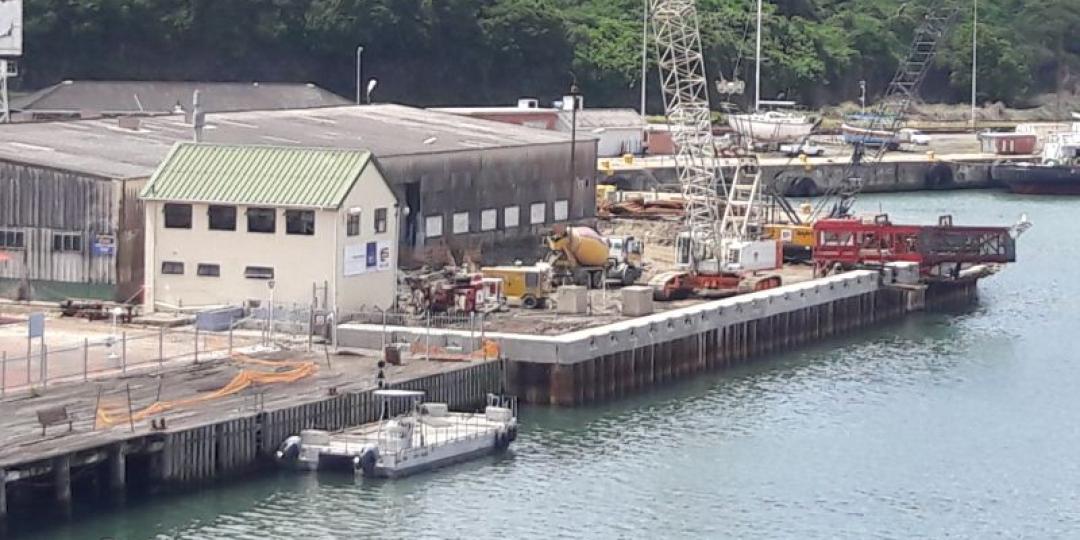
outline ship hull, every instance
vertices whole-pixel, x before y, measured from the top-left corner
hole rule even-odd
[[[806,121],[804,117],[781,117],[771,118],[764,115],[753,114],[728,115],[728,124],[735,132],[756,142],[768,142],[775,143],[802,140],[810,134],[814,126],[811,122]]]
[[[1080,195],[1080,167],[1036,165],[1014,164],[1000,164],[993,167],[992,174],[994,180],[1004,185],[1013,193],[1026,194],[1074,195]]]

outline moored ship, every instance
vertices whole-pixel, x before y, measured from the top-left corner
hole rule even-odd
[[[1005,185],[1011,192],[1026,194],[1059,194],[1080,195],[1080,132],[1056,133],[1044,144],[1040,161],[1036,163],[1030,162],[1000,163],[993,166],[991,174],[994,180]]]

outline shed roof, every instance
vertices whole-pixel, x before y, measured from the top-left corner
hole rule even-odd
[[[142,191],[141,197],[146,200],[175,202],[214,203],[322,208],[339,208],[364,169],[371,161],[371,153],[363,150],[185,143],[180,143],[175,146]]]
[[[200,108],[207,113],[214,112],[293,109],[332,106],[351,104],[349,100],[310,83],[268,83],[161,81],[79,81],[65,81],[14,100],[11,109],[41,113],[68,114],[89,111],[110,115],[148,113],[173,113],[179,104],[183,110],[191,110],[194,90],[200,90]]]
[[[249,144],[370,150],[378,158],[550,144],[569,144],[572,137],[568,134],[390,104],[208,114],[202,140],[208,143]],[[110,178],[144,178],[150,176],[175,143],[193,140],[193,131],[182,115],[139,117],[138,129],[121,128],[116,119],[106,119],[6,124],[0,125],[0,160],[75,171]],[[578,141],[588,137],[579,132]]]

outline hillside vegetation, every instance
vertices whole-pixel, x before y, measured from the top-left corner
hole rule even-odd
[[[349,97],[354,94],[355,47],[363,44],[364,77],[380,79],[375,98],[422,105],[508,103],[525,94],[548,100],[566,91],[575,77],[590,105],[636,105],[639,94],[642,0],[26,0],[25,55],[18,83],[24,90],[75,78],[294,81],[312,81]],[[766,2],[764,97],[787,96],[814,107],[858,99],[858,80],[867,80],[871,98],[884,88],[928,0],[781,0]],[[980,0],[979,100],[1021,105],[1034,94],[1077,88],[1080,65],[1080,11],[1075,0]],[[753,80],[753,0],[700,0],[701,26],[710,78]],[[971,0],[963,0],[964,10],[927,82],[923,97],[931,101],[966,101],[970,83]],[[646,79],[655,98],[656,70]],[[659,110],[659,101],[650,100],[650,109]]]

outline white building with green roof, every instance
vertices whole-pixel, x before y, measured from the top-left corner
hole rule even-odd
[[[177,143],[140,193],[145,204],[146,232],[144,301],[149,310],[263,303],[273,294],[275,303],[309,305],[316,300],[320,309],[355,311],[364,308],[388,308],[396,299],[399,205],[371,152],[358,150],[214,144]]]

